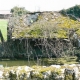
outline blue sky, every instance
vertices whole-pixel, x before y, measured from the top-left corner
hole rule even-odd
[[[75,5],[80,4],[80,0],[0,0],[0,10],[9,10],[15,6],[25,7],[27,10],[32,11],[38,10],[43,11],[55,11],[68,8]]]

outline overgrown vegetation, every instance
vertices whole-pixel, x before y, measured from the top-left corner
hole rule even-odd
[[[28,11],[23,7],[18,7],[16,6],[11,9],[12,16],[19,16],[27,14],[27,12],[30,12]]]
[[[76,20],[71,19],[68,17],[63,16],[58,13],[52,12],[43,12],[45,13],[41,13],[38,15],[38,19],[37,21],[32,23],[32,25],[28,26],[27,21],[27,17],[24,16],[16,17],[17,18],[13,17],[11,18],[9,24],[9,26],[13,26],[12,31],[12,36],[16,38],[25,37],[31,37],[35,38],[38,37],[36,38],[40,37],[44,37],[49,38],[47,37],[52,38],[69,38],[69,34],[71,34],[70,32],[71,30],[75,31],[72,33],[77,33],[79,37],[80,35],[79,30],[80,32],[80,28],[79,25],[80,27],[80,22],[78,21],[74,21]],[[55,13],[56,15],[56,16],[54,15]],[[35,16],[35,13],[34,14]],[[31,17],[31,14],[30,15]],[[73,34],[72,35],[73,37]]]
[[[75,20],[71,18],[68,16],[64,16],[58,12],[36,12],[32,13],[29,13],[21,15],[13,16],[10,17],[8,25],[8,37],[10,37],[10,39],[16,39],[15,42],[17,46],[14,45],[12,41],[12,43],[13,45],[9,47],[11,48],[10,51],[14,46],[17,48],[12,51],[14,53],[15,51],[19,52],[16,54],[23,52],[21,53],[26,53],[22,55],[26,55],[26,57],[31,58],[28,56],[31,56],[35,54],[38,59],[39,56],[43,56],[45,55],[50,58],[54,56],[57,57],[61,57],[66,55],[73,56],[75,54],[74,49],[74,47],[80,47],[77,43],[79,43],[79,39],[80,33],[79,34],[80,28],[80,22],[77,20]],[[32,41],[35,44],[31,45]],[[35,39],[36,40],[31,40],[31,39]],[[19,43],[23,43],[23,45],[21,44]],[[17,40],[19,39],[20,41]],[[25,47],[24,49],[22,48]],[[54,39],[56,40],[53,40]],[[28,48],[29,47],[31,48]]]
[[[52,58],[48,59],[46,58],[42,60],[46,63],[46,65],[56,64],[57,65],[64,65],[65,63],[68,64],[78,64],[80,62],[76,60],[78,59],[76,56],[72,57],[68,56],[68,58],[66,55],[65,57],[59,58]]]
[[[75,20],[71,18],[68,16],[63,16],[61,13],[57,12],[33,12],[35,13],[26,12],[25,8],[15,7],[12,10],[11,8],[12,15],[9,20],[8,27],[8,41],[9,43],[7,44],[8,46],[6,50],[7,50],[6,54],[9,54],[4,57],[12,57],[21,55],[22,56],[29,59],[31,55],[33,57],[37,56],[36,57],[36,58],[41,57],[39,56],[43,57],[45,56],[49,58],[56,57],[62,57],[66,55],[69,56],[74,56],[76,52],[74,47],[80,47],[79,43],[80,31],[80,24],[79,20]]]

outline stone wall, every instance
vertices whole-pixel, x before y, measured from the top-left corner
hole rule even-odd
[[[65,64],[66,65],[58,65],[44,66],[31,66],[33,67],[25,66],[21,66],[7,67],[0,66],[0,80],[80,80],[80,74],[79,69],[80,71],[80,65],[78,64],[73,64],[69,65]]]

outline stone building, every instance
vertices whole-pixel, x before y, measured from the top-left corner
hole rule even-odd
[[[8,19],[10,15],[11,15],[10,10],[0,10],[0,19]]]

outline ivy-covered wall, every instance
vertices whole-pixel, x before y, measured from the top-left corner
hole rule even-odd
[[[67,55],[72,55],[70,56],[74,55],[74,52],[72,43],[67,39],[61,39],[51,38],[53,39],[45,38],[20,38],[18,39],[12,39],[9,43],[8,41],[9,46],[8,44],[9,50],[7,51],[11,50],[10,51],[10,53],[8,52],[9,54],[11,54],[12,52],[13,56],[13,57],[20,58],[29,58],[27,57],[32,58],[34,57],[35,58],[46,57],[44,58],[48,57],[46,58],[57,57],[61,57]]]

